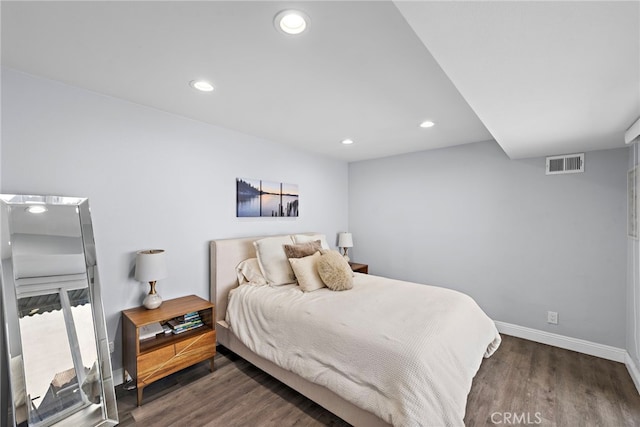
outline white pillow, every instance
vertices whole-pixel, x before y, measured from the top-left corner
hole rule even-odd
[[[262,286],[267,284],[267,282],[263,275],[261,271],[257,258],[250,258],[245,260],[238,264],[236,268],[236,273],[238,280],[238,284],[241,285],[247,283],[256,286]]]
[[[317,252],[312,255],[301,258],[290,258],[289,260],[300,287],[305,292],[311,292],[325,287],[325,285],[318,273],[317,267],[316,265],[321,256],[319,252]]]
[[[261,239],[253,242],[261,272],[269,285],[281,285],[295,283],[295,276],[284,251],[284,245],[294,243],[290,236],[278,236]]]
[[[298,244],[303,243],[312,242],[316,240],[320,240],[321,242],[322,249],[327,249],[327,250],[331,249],[328,244],[325,235],[323,234],[306,235],[302,234],[296,234],[292,236],[294,243]]]

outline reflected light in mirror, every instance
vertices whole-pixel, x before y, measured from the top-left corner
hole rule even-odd
[[[40,214],[48,211],[48,210],[45,206],[39,205],[34,205],[26,208],[26,211],[33,214]]]

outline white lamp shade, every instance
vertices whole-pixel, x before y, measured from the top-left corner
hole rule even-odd
[[[346,248],[350,248],[353,247],[353,242],[352,233],[343,232],[338,234],[338,247]]]
[[[165,251],[160,249],[153,249],[151,250],[137,251],[136,258],[135,278],[139,281],[144,282],[153,282],[167,277],[168,273],[166,264]]]

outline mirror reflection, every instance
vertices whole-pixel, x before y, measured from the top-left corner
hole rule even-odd
[[[95,268],[95,256],[91,223],[86,199],[46,196],[28,196],[0,195],[2,203],[2,283],[4,312],[8,333],[6,338],[12,399],[11,418],[14,425],[47,426],[63,421],[88,425],[115,425],[117,421],[109,355],[105,350],[106,334]]]

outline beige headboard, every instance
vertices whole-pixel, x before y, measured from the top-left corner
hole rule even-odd
[[[211,265],[210,294],[211,301],[215,304],[216,321],[224,320],[226,312],[228,295],[230,290],[238,286],[235,267],[244,259],[255,257],[254,241],[264,237],[277,237],[275,236],[254,236],[250,237],[218,240],[211,241],[210,246]],[[295,233],[298,234],[320,234],[318,233]]]

